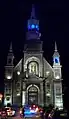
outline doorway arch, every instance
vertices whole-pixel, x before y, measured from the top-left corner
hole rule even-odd
[[[28,94],[27,92],[28,96],[28,104],[30,105],[34,104],[38,105],[39,101],[39,90],[38,86],[34,85],[29,85],[27,89]]]

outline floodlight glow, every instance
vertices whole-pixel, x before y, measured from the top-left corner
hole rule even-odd
[[[39,26],[37,25],[35,26],[37,30],[39,30]]]
[[[17,96],[20,96],[20,93],[17,93]]]
[[[48,76],[50,72],[48,71],[46,71],[46,75]]]
[[[50,96],[50,93],[45,94],[48,96]]]
[[[11,79],[11,76],[7,76],[7,79]]]
[[[17,71],[17,74],[20,75],[20,73],[21,72]]]
[[[61,77],[57,76],[54,78],[58,79]]]
[[[31,28],[34,29],[35,27],[34,23],[33,25],[32,23]]]
[[[36,28],[38,28],[38,25],[36,25]]]
[[[56,62],[54,63],[59,63],[59,57],[55,57],[54,61]]]
[[[57,105],[55,106],[61,107],[62,105],[62,103],[60,102],[55,104]]]
[[[22,105],[25,105],[25,91],[23,91],[22,94],[22,102],[23,100]]]

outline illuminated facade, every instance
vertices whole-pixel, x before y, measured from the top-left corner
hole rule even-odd
[[[50,65],[43,56],[43,48],[42,50],[43,42],[40,40],[41,34],[39,31],[39,20],[37,20],[35,16],[34,5],[32,8],[31,16],[29,20],[28,21],[27,28],[26,41],[24,45],[24,51],[23,49],[24,56],[15,67],[13,63],[14,57],[12,49],[12,44],[10,45],[10,49],[7,58],[7,63],[5,67],[5,74],[4,85],[5,83],[4,90],[4,105],[7,105],[7,103],[15,104],[16,105],[35,104],[43,106],[46,105],[53,104],[55,108],[56,107],[63,108],[62,90],[62,80],[61,69],[60,60],[60,56],[57,50],[57,46],[55,42],[55,49],[53,57],[53,66]]]

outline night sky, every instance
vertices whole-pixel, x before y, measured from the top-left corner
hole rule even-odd
[[[63,76],[61,77],[65,80],[63,80],[63,84],[65,84],[65,87],[69,87],[69,2],[67,1],[61,0],[55,1],[57,0],[45,0],[45,2],[35,3],[36,15],[37,19],[39,19],[40,23],[40,29],[41,35],[42,33],[41,39],[44,43],[43,44],[44,56],[48,62],[49,62],[52,66],[53,62],[52,56],[54,52],[54,45],[55,41],[57,42],[58,50],[59,51],[62,68],[62,72]],[[29,19],[31,11],[31,8],[32,2],[29,3],[25,0],[5,0],[1,0],[0,3],[0,92],[3,92],[4,69],[4,65],[6,65],[6,60],[10,44],[11,40],[13,45],[13,50],[15,58],[15,63],[17,63],[23,56],[23,48],[26,37],[25,39],[27,28],[27,20]],[[68,88],[65,88],[65,97],[64,95],[65,104],[68,105]]]

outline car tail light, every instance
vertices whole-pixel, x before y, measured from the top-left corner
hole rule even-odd
[[[37,106],[36,108],[36,112],[39,110]]]
[[[1,112],[4,113],[5,113],[5,111]]]
[[[30,109],[31,111],[31,106]]]
[[[44,111],[41,110],[40,112],[42,113]]]
[[[22,110],[20,110],[20,114],[22,114]]]
[[[32,106],[35,107],[35,105]]]

